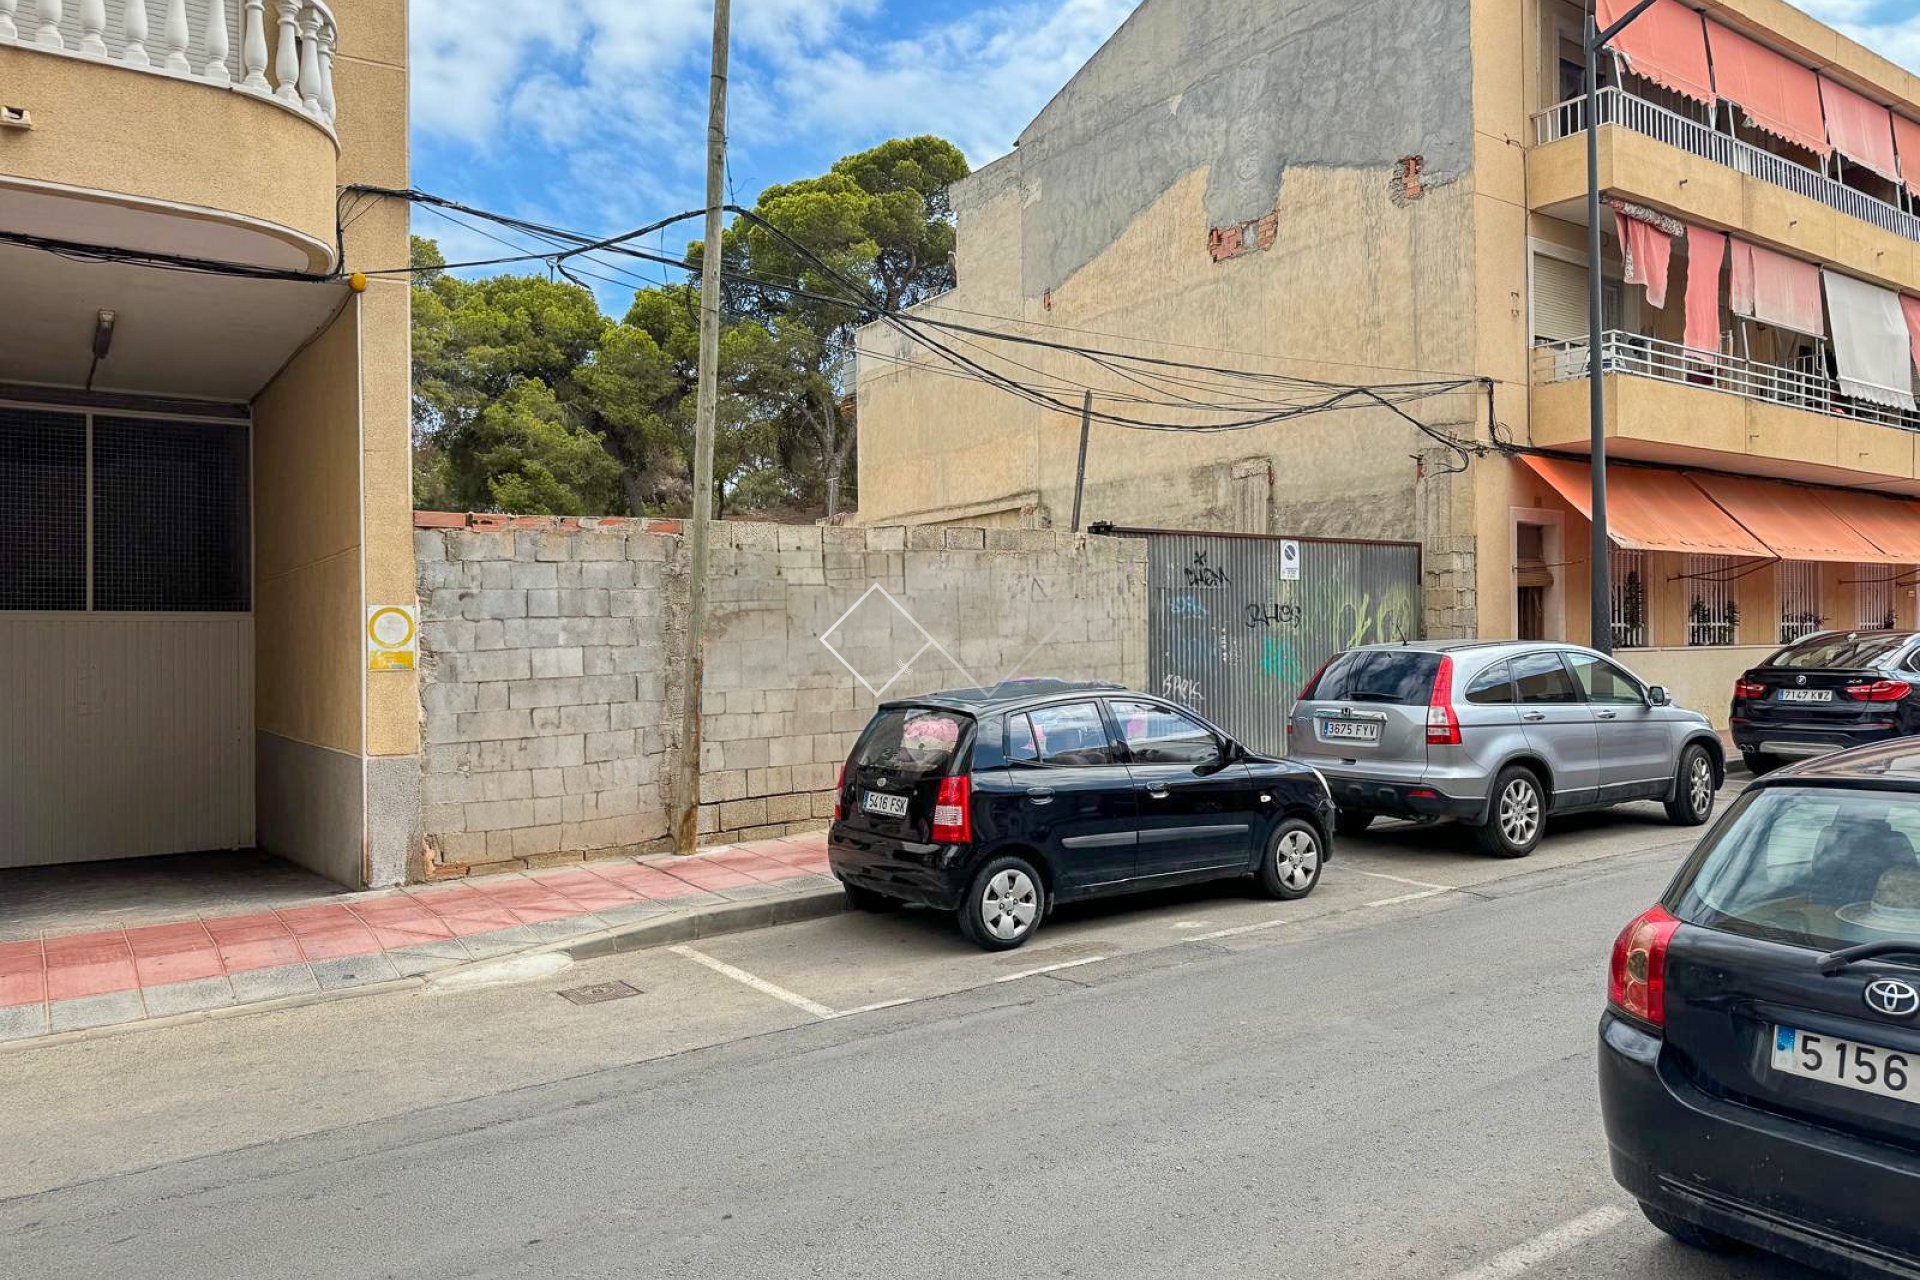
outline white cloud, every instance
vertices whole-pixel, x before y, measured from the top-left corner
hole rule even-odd
[[[1920,9],[1887,0],[1798,0],[1798,6],[1815,18],[1832,26],[1870,50],[1920,75]]]

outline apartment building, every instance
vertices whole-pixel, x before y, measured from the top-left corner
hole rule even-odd
[[[0,868],[257,846],[352,886],[401,880],[417,841],[418,697],[405,634],[414,598],[409,451],[409,296],[406,277],[372,274],[408,263],[407,206],[343,193],[352,184],[408,186],[407,22],[400,0],[0,0],[0,501],[8,525],[0,540]]]
[[[1583,9],[1567,0],[1146,1],[1023,133],[1015,150],[957,187],[959,287],[922,308],[924,318],[1343,387],[1471,377],[1484,382],[1393,411],[1376,404],[1234,432],[1177,434],[1095,425],[1083,477],[1086,519],[1131,526],[1414,540],[1422,543],[1429,634],[1587,639],[1588,360]],[[1598,127],[1604,236],[1613,642],[1685,701],[1723,716],[1733,675],[1775,644],[1815,628],[1920,624],[1920,460],[1913,359],[1920,329],[1920,79],[1778,0],[1659,0],[1603,57]],[[892,330],[876,325],[861,336],[861,519],[1063,525],[1076,487],[1079,422],[966,376]],[[965,353],[1048,385],[1137,394],[1068,351],[1012,347],[976,334]],[[1632,5],[1601,0],[1603,20]]]

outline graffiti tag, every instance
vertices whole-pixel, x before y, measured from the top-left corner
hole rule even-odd
[[[1200,709],[1204,704],[1205,698],[1197,680],[1169,674],[1163,678],[1161,689],[1162,696],[1192,709]]]
[[[1245,623],[1248,628],[1273,627],[1297,628],[1301,623],[1303,614],[1302,608],[1294,603],[1248,603],[1244,608]]]
[[[1232,581],[1224,570],[1207,564],[1207,552],[1199,551],[1194,554],[1193,561],[1185,570],[1186,585],[1193,587],[1217,587],[1227,585]]]

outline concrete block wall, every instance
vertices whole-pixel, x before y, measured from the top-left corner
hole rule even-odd
[[[835,772],[880,699],[1039,675],[1146,683],[1145,542],[1039,531],[953,527],[848,528],[720,522],[712,536],[701,753],[703,841],[750,839],[816,828],[829,817]],[[679,669],[685,641],[686,575],[678,522],[422,515],[417,533],[422,611],[423,802],[431,871],[540,863],[668,847],[672,752],[678,748]]]

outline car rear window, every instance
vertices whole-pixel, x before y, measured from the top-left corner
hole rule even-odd
[[[1834,636],[1805,641],[1781,651],[1768,661],[1767,666],[1795,669],[1860,670],[1882,666],[1908,644],[1910,636],[1900,635]]]
[[[1693,855],[1678,880],[1668,908],[1687,923],[1824,950],[1883,940],[1920,942],[1920,795],[1877,790],[1780,786],[1765,788],[1744,798],[1721,827]]]
[[[857,766],[898,772],[910,776],[926,777],[946,772],[971,717],[941,709],[901,708],[880,711],[862,742],[854,762]]]
[[[1310,694],[1312,700],[1424,705],[1430,698],[1442,656],[1429,650],[1359,650],[1349,654],[1328,668]]]

